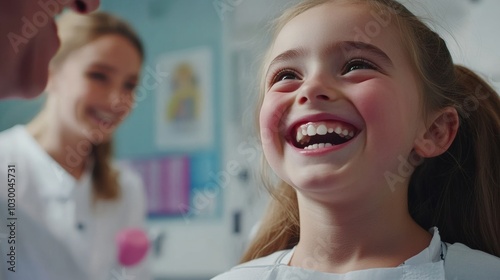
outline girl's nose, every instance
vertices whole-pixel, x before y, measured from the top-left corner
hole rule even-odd
[[[318,102],[333,101],[339,98],[339,94],[338,90],[327,81],[323,78],[318,77],[305,82],[302,86],[299,94],[297,97],[297,102],[301,105]]]

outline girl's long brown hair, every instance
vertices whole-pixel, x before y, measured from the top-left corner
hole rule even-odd
[[[425,159],[423,163],[416,168],[410,179],[408,195],[409,212],[418,224],[426,229],[435,226],[439,228],[442,240],[451,243],[459,242],[471,247],[500,257],[500,100],[498,94],[482,79],[466,67],[454,65],[448,49],[443,39],[402,5],[394,0],[307,0],[286,11],[275,23],[275,35],[294,17],[311,8],[328,2],[365,3],[377,9],[388,12],[396,19],[393,23],[399,27],[401,42],[406,51],[421,82],[423,94],[424,114],[450,106],[457,109],[460,123],[458,132],[450,148],[443,154],[434,158]],[[291,248],[298,243],[300,230],[297,197],[294,189],[282,180],[277,186],[268,187],[273,197],[257,234],[242,258],[242,262],[265,256],[277,251]],[[261,101],[263,94],[263,89],[261,84]]]
[[[69,12],[62,15],[57,23],[59,36],[61,40],[61,46],[53,59],[51,60],[50,67],[57,67],[67,58],[69,54],[94,40],[104,35],[108,35],[112,34],[119,35],[129,40],[136,49],[143,60],[144,54],[143,46],[139,37],[133,29],[123,20],[110,14],[103,12],[94,12],[87,15],[79,15],[75,13]],[[104,141],[106,142],[93,143],[92,154],[94,160],[94,164],[92,172],[93,190],[94,199],[111,200],[117,199],[120,195],[120,188],[118,180],[118,171],[112,166],[113,150],[112,141]]]

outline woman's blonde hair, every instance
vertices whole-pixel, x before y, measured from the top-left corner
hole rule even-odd
[[[410,179],[408,195],[409,213],[420,226],[427,229],[435,225],[439,228],[442,240],[451,243],[459,242],[471,247],[500,257],[500,144],[500,100],[498,94],[481,78],[465,67],[454,64],[444,40],[401,4],[393,0],[306,0],[286,11],[275,23],[275,37],[288,22],[298,15],[312,8],[326,3],[335,2],[365,4],[390,14],[398,28],[402,46],[405,50],[420,81],[425,114],[450,106],[457,109],[460,124],[457,135],[447,152],[434,158],[425,159],[423,163],[416,168]],[[300,237],[300,231],[298,205],[295,190],[282,180],[275,186],[267,186],[273,198],[265,215],[259,231],[242,258],[242,262],[265,256],[277,251],[290,248],[296,245]],[[261,80],[260,106],[264,95],[264,82]]]
[[[81,15],[71,12],[67,12],[60,17],[57,22],[59,35],[61,42],[60,48],[50,63],[50,68],[57,68],[74,51],[104,35],[119,35],[130,41],[130,42],[136,49],[142,60],[144,57],[144,51],[143,46],[139,37],[133,29],[123,20],[110,14],[103,12],[95,12],[85,15]],[[93,143],[92,154],[94,161],[92,173],[94,199],[111,200],[117,199],[120,195],[120,188],[118,180],[118,171],[113,168],[112,163],[113,149],[112,140],[100,143]]]

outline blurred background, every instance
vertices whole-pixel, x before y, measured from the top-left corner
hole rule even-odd
[[[268,197],[259,178],[259,169],[261,153],[254,126],[256,118],[255,106],[261,58],[270,40],[269,21],[283,10],[297,1],[282,0],[102,0],[101,9],[118,15],[128,20],[139,33],[146,47],[146,56],[135,109],[116,134],[115,152],[117,160],[132,167],[140,173],[145,183],[148,201],[148,230],[153,241],[151,262],[154,279],[207,279],[230,268],[237,263],[247,243],[251,231],[264,210]],[[500,2],[496,0],[402,0],[445,38],[457,63],[464,64],[479,72],[492,85],[500,91],[500,13]],[[12,100],[0,102],[0,130],[29,121],[44,102],[44,96],[35,100],[26,101]],[[185,83],[190,84],[192,108],[183,107],[177,101]],[[178,119],[181,114],[195,116],[189,121]]]

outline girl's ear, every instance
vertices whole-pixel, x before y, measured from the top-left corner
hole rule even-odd
[[[414,151],[420,156],[424,158],[429,158],[438,156],[444,153],[451,145],[457,133],[459,125],[459,118],[456,109],[452,107],[447,107],[442,110],[433,115],[433,116],[430,120],[430,125],[425,127],[419,134],[418,138],[415,140]]]

